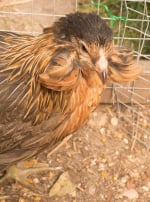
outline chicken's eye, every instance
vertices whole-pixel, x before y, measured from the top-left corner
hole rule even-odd
[[[81,46],[82,50],[87,53],[88,53],[88,51],[85,45],[82,43]]]

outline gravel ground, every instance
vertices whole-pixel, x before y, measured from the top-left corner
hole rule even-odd
[[[28,202],[33,201],[44,202],[48,201],[53,202],[57,201],[62,202],[112,202],[149,202],[150,200],[150,157],[149,159],[150,152],[137,142],[131,150],[133,139],[120,131],[120,124],[124,124],[122,122],[118,122],[114,108],[115,107],[104,105],[100,105],[83,128],[65,140],[63,144],[52,154],[47,150],[39,155],[38,157],[24,164],[24,167],[36,166],[37,163],[41,162],[41,164],[55,169],[52,171],[47,171],[29,177],[28,180],[30,183],[35,185],[35,189],[41,190],[42,194],[37,195],[17,183],[8,181],[4,185],[0,190],[1,194],[10,197],[6,200],[0,200],[0,202],[10,201],[17,202]]]

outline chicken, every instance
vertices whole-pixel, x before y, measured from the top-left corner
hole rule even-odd
[[[10,32],[0,32],[0,171],[3,172],[13,166],[18,162],[34,156],[46,148],[52,148],[66,136],[78,130],[86,121],[91,113],[100,102],[101,94],[107,81],[116,82],[129,82],[137,78],[140,73],[140,69],[134,64],[132,53],[131,51],[123,48],[115,48],[113,44],[113,35],[111,30],[107,25],[105,21],[95,14],[75,13],[61,18],[56,22],[50,28],[44,29],[43,33],[38,36],[22,35]]]

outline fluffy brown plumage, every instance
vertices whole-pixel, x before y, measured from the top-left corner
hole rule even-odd
[[[140,72],[139,68],[134,65],[131,51],[123,49],[113,48],[113,38],[111,30],[101,18],[94,14],[87,14],[75,13],[62,18],[51,27],[44,30],[42,34],[38,36],[20,35],[9,32],[0,32],[0,170],[2,171],[19,161],[26,159],[35,155],[47,147],[52,147],[66,136],[80,128],[88,118],[90,113],[94,110],[100,101],[101,94],[106,80],[117,82],[128,82],[137,78]]]

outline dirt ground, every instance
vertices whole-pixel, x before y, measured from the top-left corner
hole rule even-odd
[[[122,127],[126,127],[123,122],[118,120],[116,113],[116,106],[108,105],[99,105],[96,111],[91,116],[86,125],[81,129],[67,138],[61,146],[52,154],[47,150],[46,150],[30,161],[25,162],[24,167],[26,168],[33,167],[39,164],[53,168],[55,170],[42,172],[28,177],[30,184],[35,186],[35,190],[40,190],[42,194],[36,194],[23,187],[19,183],[12,181],[8,181],[0,187],[0,202],[70,202],[150,202],[150,152],[142,145],[136,142],[129,136],[121,130]],[[0,29],[32,32],[40,32],[42,28],[51,24],[55,19],[51,17],[35,15],[32,23],[30,16],[22,15],[11,16],[8,21],[8,16],[3,14],[0,18]],[[49,0],[45,0],[45,4],[41,5],[41,1],[37,0],[34,7],[34,12],[39,13],[49,13],[64,14],[75,10],[75,1],[68,1],[68,5],[60,0],[55,1],[55,8]],[[14,11],[31,12],[31,1],[28,1],[24,4],[15,4],[11,6],[2,7],[2,3],[7,2],[0,0],[0,11]],[[16,2],[16,0],[11,2]]]
[[[137,142],[131,152],[133,140],[119,129],[122,123],[118,121],[115,111],[115,106],[100,105],[92,115],[87,124],[81,129],[70,137],[70,139],[63,144],[60,148],[51,155],[49,154],[48,150],[42,153],[35,159],[30,162],[26,162],[26,167],[36,166],[37,162],[40,162],[54,169],[54,171],[47,171],[29,177],[28,181],[35,186],[35,190],[38,189],[43,193],[39,195],[32,194],[32,192],[17,183],[9,181],[2,186],[0,190],[1,194],[10,197],[6,200],[0,200],[2,202],[8,201],[13,202],[28,202],[32,201],[39,202],[53,202],[57,201],[62,202],[139,202],[150,202],[150,157],[149,159],[150,152]],[[58,178],[66,173],[67,171],[70,177],[62,185]],[[58,189],[51,198],[49,197],[50,191],[53,187],[55,183]],[[65,185],[67,191],[61,192],[61,191]],[[58,166],[61,169],[57,170]]]

